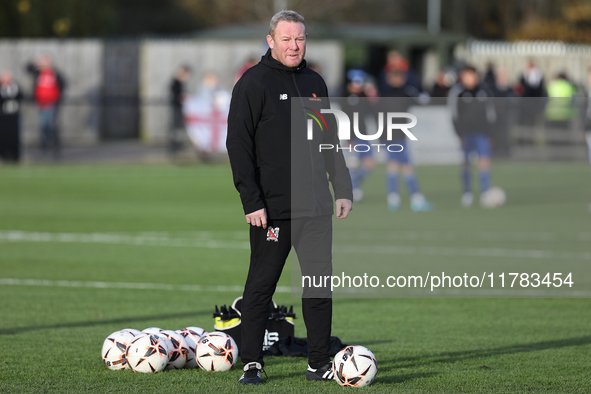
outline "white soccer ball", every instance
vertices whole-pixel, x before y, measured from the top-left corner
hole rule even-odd
[[[126,328],[121,330],[122,331],[128,331],[132,333],[136,336],[143,334],[143,332],[139,330],[131,328]]]
[[[150,327],[143,330],[142,331],[143,333],[154,334],[159,334],[163,331],[161,328],[157,327]]]
[[[335,355],[333,365],[335,378],[340,386],[344,386],[361,387],[370,385],[373,381],[377,373],[377,362],[372,352],[368,349],[362,346],[348,346]]]
[[[169,339],[171,347],[171,351],[169,353],[169,362],[166,368],[167,370],[174,369],[180,369],[185,366],[187,361],[188,347],[187,343],[182,335],[170,330],[164,330],[161,334]]]
[[[128,364],[126,361],[126,352],[129,345],[136,336],[130,332],[121,330],[123,331],[115,331],[106,338],[103,344],[101,352],[102,358],[108,368],[112,370],[120,370],[129,368]]]
[[[236,343],[229,335],[221,333],[203,335],[197,344],[195,353],[198,365],[203,369],[207,371],[227,371],[231,369],[237,361],[238,351]]]
[[[191,333],[200,337],[208,333],[205,329],[198,327],[192,326],[190,326],[177,331],[175,332],[183,334],[179,331],[184,331],[191,332]]]
[[[223,332],[219,331],[215,331],[207,333],[207,335],[215,336],[219,336],[224,338],[229,335]]]
[[[196,346],[199,340],[203,334],[207,334],[207,332],[201,328],[197,327],[189,327],[182,329],[175,331],[183,336],[187,344],[188,350],[187,357],[187,361],[184,368],[190,369],[197,368],[198,364],[195,355]]]
[[[193,337],[189,336],[188,336],[184,338],[186,342],[188,350],[186,358],[186,362],[185,367],[187,369],[193,369],[198,367],[198,366],[195,354],[196,346],[198,340]]]
[[[499,187],[492,187],[481,195],[480,200],[482,207],[487,208],[496,208],[501,206],[505,204],[506,200],[506,194],[504,190]]]
[[[159,334],[145,334],[138,337],[131,342],[127,349],[126,358],[132,370],[136,372],[150,373],[163,371],[167,366],[169,359],[169,352],[168,345]]]

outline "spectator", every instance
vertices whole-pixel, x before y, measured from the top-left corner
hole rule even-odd
[[[257,64],[257,59],[253,56],[252,56],[248,58],[244,64],[242,64],[238,70],[235,75],[235,80],[233,81],[237,82],[247,70]]]
[[[210,72],[204,76],[203,81],[198,93],[195,95],[188,96],[183,105],[183,111],[187,125],[187,131],[190,139],[193,145],[196,149],[199,157],[202,161],[214,161],[220,158],[222,154],[226,154],[226,148],[225,143],[227,132],[227,118],[230,104],[231,94],[222,87],[219,83],[219,78],[216,73]]]
[[[4,70],[0,76],[0,159],[4,161],[18,162],[20,159],[20,102],[22,95],[20,88],[14,80],[10,71]]]
[[[536,66],[531,58],[528,62],[525,70],[519,81],[518,94],[523,97],[547,97],[547,94],[545,86],[544,77],[542,71]]]
[[[431,92],[431,97],[447,97],[449,91],[452,84],[453,77],[447,74],[443,71],[438,71],[433,88]]]
[[[39,119],[41,131],[41,146],[44,151],[52,147],[55,155],[59,154],[60,144],[59,131],[57,125],[57,119],[59,104],[62,98],[65,87],[65,82],[63,77],[53,66],[51,58],[46,55],[41,55],[37,60],[36,64],[31,63],[27,65],[26,70],[34,77],[33,88],[33,95],[38,108]]]
[[[172,155],[182,147],[181,136],[185,131],[185,123],[183,115],[183,103],[186,93],[186,83],[189,79],[191,74],[191,70],[189,66],[183,64],[177,71],[170,85],[172,115],[172,125],[169,138],[169,148]]]
[[[503,67],[496,70],[494,82],[491,88],[495,98],[494,102],[497,115],[496,119],[495,128],[496,132],[491,137],[492,143],[495,148],[495,153],[508,156],[510,149],[510,125],[514,109],[518,103],[518,100],[512,86],[510,85],[508,73]]]
[[[572,119],[576,113],[573,99],[576,94],[576,88],[564,72],[561,72],[548,84],[547,91],[549,99],[545,111],[546,119],[558,126],[567,127],[566,123]]]
[[[507,71],[503,68],[499,68],[496,72],[494,76],[494,83],[490,87],[496,97],[515,97],[516,95],[512,86],[510,85],[509,78]]]
[[[515,93],[519,96],[527,98],[519,102],[520,109],[519,114],[519,123],[524,125],[533,126],[541,129],[543,126],[543,117],[547,94],[545,86],[544,77],[542,71],[536,66],[532,59],[528,61],[524,72],[519,79],[518,83],[515,87]]]
[[[487,67],[484,78],[484,83],[488,85],[491,89],[495,86],[497,73],[495,70],[495,67],[493,62],[487,62]]]

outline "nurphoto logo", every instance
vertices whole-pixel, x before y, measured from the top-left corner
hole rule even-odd
[[[379,141],[386,129],[386,139],[391,142],[394,131],[401,130],[410,140],[417,141],[416,136],[409,130],[418,124],[416,116],[410,113],[402,112],[379,112],[377,116],[378,122],[378,126],[377,131],[373,134],[364,134],[359,131],[359,112],[353,112],[353,132],[356,138],[363,141]],[[351,140],[352,136],[351,129],[351,122],[349,116],[345,112],[335,109],[321,109],[320,112],[304,106],[304,114],[310,118],[307,121],[307,140],[313,140],[313,135],[314,121],[318,125],[321,131],[328,131],[328,126],[323,114],[330,114],[334,115],[338,123],[338,136],[339,140]],[[404,149],[402,145],[398,144],[385,144],[375,143],[373,144],[357,144],[353,147],[349,146],[345,147],[339,145],[327,144],[319,144],[319,151],[336,149],[337,151],[342,150],[361,152],[367,152],[374,146],[378,151],[383,148],[391,152],[399,152]],[[401,122],[407,120],[410,122]]]

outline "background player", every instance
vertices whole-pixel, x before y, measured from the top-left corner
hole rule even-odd
[[[469,207],[473,204],[474,198],[471,185],[471,172],[470,157],[472,153],[476,153],[478,157],[478,168],[480,187],[480,197],[482,202],[484,194],[489,190],[491,182],[491,145],[489,136],[492,130],[492,125],[496,120],[496,112],[493,100],[493,94],[485,84],[481,83],[476,69],[468,64],[460,74],[459,83],[453,86],[448,97],[448,104],[451,110],[455,130],[460,139],[464,155],[464,160],[461,172],[462,191],[461,204],[465,207]]]
[[[400,151],[392,151],[388,150],[388,161],[386,175],[387,198],[388,208],[391,211],[396,211],[400,208],[401,200],[399,189],[399,174],[402,169],[405,184],[411,200],[410,205],[412,211],[417,212],[424,212],[432,210],[433,206],[425,197],[420,190],[416,174],[408,153],[406,141],[406,136],[403,131],[397,130],[393,132],[391,144],[398,144],[404,148]],[[411,103],[410,98],[417,99],[427,96],[408,83],[407,74],[398,70],[391,70],[386,75],[386,80],[387,84],[384,89],[382,95],[384,97],[394,97],[402,99],[396,101],[396,112],[406,112]],[[389,108],[391,100],[386,100],[387,107],[382,109],[386,112],[393,110]]]

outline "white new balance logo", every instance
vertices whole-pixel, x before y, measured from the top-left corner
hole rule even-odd
[[[280,100],[286,100],[288,99],[288,95],[286,94],[280,94]]]

